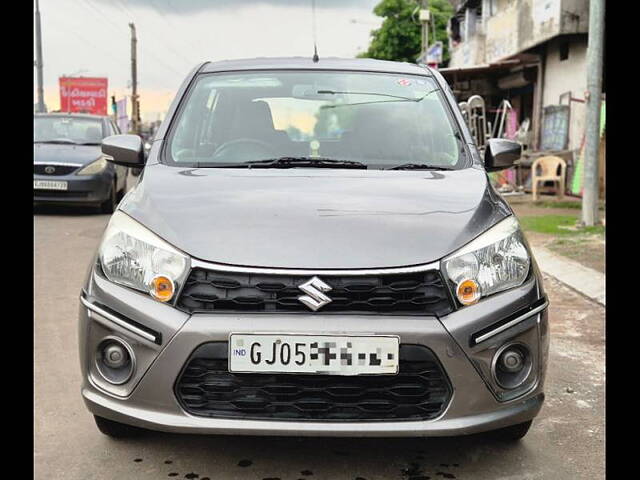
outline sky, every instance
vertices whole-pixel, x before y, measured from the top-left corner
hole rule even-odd
[[[61,75],[108,77],[110,94],[119,99],[131,93],[130,31],[128,23],[133,21],[136,26],[138,45],[138,87],[143,121],[153,121],[162,118],[181,83],[192,68],[202,61],[273,56],[313,56],[313,30],[311,0],[40,0],[45,100],[48,110],[56,110],[60,106],[58,80]],[[316,29],[319,55],[351,58],[368,47],[371,31],[379,26],[382,20],[371,12],[379,0],[316,0]],[[36,93],[34,67],[34,104]],[[34,27],[34,60],[35,56],[35,31]]]

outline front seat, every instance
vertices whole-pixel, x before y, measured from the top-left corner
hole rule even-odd
[[[235,104],[236,106],[227,136],[226,141],[242,138],[254,139],[260,141],[273,145],[281,146],[282,142],[287,140],[287,136],[285,132],[274,129],[272,114],[269,105],[264,101],[252,101]]]

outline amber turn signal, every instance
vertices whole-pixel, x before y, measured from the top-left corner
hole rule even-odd
[[[153,297],[157,300],[162,302],[166,302],[170,300],[173,296],[175,290],[173,281],[169,278],[165,276],[161,275],[157,275],[152,279],[151,284],[151,288],[150,292]]]
[[[470,305],[476,303],[480,298],[480,290],[479,286],[476,281],[470,279],[466,279],[459,283],[456,289],[456,294],[459,301],[464,305]]]

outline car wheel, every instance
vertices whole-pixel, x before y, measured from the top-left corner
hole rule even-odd
[[[118,196],[117,189],[115,181],[110,190],[108,199],[101,205],[101,212],[106,214],[110,214],[114,212],[117,206],[118,202]]]
[[[133,426],[120,423],[101,417],[94,415],[94,419],[97,427],[101,433],[113,438],[129,438],[141,435],[144,431],[144,430]]]
[[[491,432],[492,436],[499,440],[509,442],[515,442],[521,439],[526,435],[530,428],[532,424],[532,420],[526,422],[514,425],[500,429]]]

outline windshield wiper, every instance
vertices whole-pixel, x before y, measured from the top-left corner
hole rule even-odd
[[[359,169],[366,169],[368,165],[356,161],[340,160],[318,157],[281,157],[277,158],[244,162],[237,166],[245,166],[248,168],[295,168],[300,167],[323,168],[336,168]]]
[[[437,170],[444,171],[453,170],[452,168],[443,166],[439,166],[423,164],[413,163],[407,163],[391,167],[385,168],[385,170]]]

